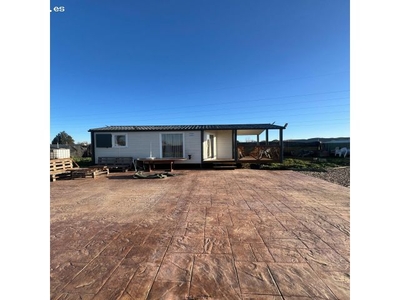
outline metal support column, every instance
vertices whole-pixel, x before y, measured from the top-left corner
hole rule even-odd
[[[283,141],[283,129],[279,129],[279,136],[280,152],[280,163],[283,163],[283,158],[284,160],[283,154],[284,156]]]

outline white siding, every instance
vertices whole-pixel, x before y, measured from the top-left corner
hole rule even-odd
[[[152,156],[155,157],[160,158],[161,154],[160,147],[160,140],[158,132],[132,132],[129,137],[133,144],[134,144],[133,149],[134,157],[135,159],[140,158],[144,158]]]
[[[188,155],[191,155],[191,159],[184,162],[185,163],[192,163],[197,164],[201,163],[201,132],[199,131],[188,131],[190,132],[185,132],[184,136],[185,146],[185,150],[184,148],[186,158],[188,158]]]
[[[161,156],[161,133],[172,133],[170,132],[158,132],[130,132],[126,133],[122,132],[114,132],[111,134],[127,134],[127,147],[97,148],[95,150],[95,160],[97,164],[98,157],[132,157],[133,159],[142,158],[150,157],[150,146],[152,151],[152,156],[160,158]],[[184,152],[185,158],[188,158],[188,154],[191,154],[191,159],[183,162],[186,163],[201,163],[201,150],[200,131],[193,131],[188,132],[180,132],[184,134]],[[101,133],[107,133],[106,131]]]
[[[232,131],[228,130],[224,131],[218,131],[218,133],[216,137],[216,142],[217,158],[232,158]]]
[[[101,132],[101,134],[110,134],[114,135],[125,134],[127,135],[127,147],[122,147],[100,148],[95,147],[95,160],[97,164],[98,158],[99,157],[134,157],[132,148],[133,146],[132,140],[129,133],[121,132]]]

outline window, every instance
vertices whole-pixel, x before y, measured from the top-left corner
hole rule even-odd
[[[180,158],[184,157],[183,142],[183,134],[181,133],[172,133],[168,134],[161,134],[162,146],[162,157],[165,158]]]
[[[114,141],[113,146],[116,147],[126,147],[127,145],[127,136],[124,134],[120,134],[118,135],[114,135],[113,138],[114,136]]]
[[[96,147],[99,148],[111,148],[112,146],[112,135],[110,134],[101,134],[97,133],[96,136]]]
[[[103,134],[97,133],[96,136],[96,147],[99,148],[103,148],[122,147],[127,147],[127,135],[125,134]]]

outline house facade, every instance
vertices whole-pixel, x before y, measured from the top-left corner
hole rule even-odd
[[[273,124],[233,124],[231,125],[173,125],[141,126],[109,126],[90,129],[93,161],[97,163],[99,157],[131,157],[135,159],[152,157],[162,159],[176,158],[181,160],[175,163],[180,164],[194,164],[203,165],[218,162],[232,162],[236,163],[251,162],[283,162],[283,131],[287,125],[281,126]],[[240,136],[253,136],[256,141],[256,146],[246,150],[245,143],[239,141]],[[271,145],[268,138],[272,130],[278,134],[278,139]]]

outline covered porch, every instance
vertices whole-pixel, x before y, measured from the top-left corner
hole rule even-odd
[[[207,130],[203,130],[203,143],[202,160],[203,164],[228,163],[257,163],[257,164],[278,162],[282,163],[284,158],[283,151],[283,130],[287,128],[287,123],[283,126],[268,124],[236,125],[236,128],[226,128]]]

